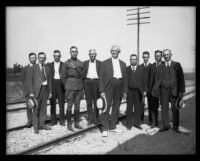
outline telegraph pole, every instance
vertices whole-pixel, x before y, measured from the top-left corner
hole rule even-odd
[[[126,11],[137,11],[137,13],[129,14],[126,15],[128,16],[137,15],[137,17],[135,18],[130,18],[126,20],[137,20],[137,22],[135,23],[130,23],[126,25],[136,25],[137,23],[137,51],[138,63],[139,65],[139,55],[140,49],[139,51],[140,43],[140,24],[146,24],[151,22],[140,22],[140,19],[146,19],[151,17],[140,17],[141,14],[146,14],[151,12],[147,11],[149,12],[140,12],[141,9],[145,9],[150,7],[137,7],[139,8],[129,9]]]

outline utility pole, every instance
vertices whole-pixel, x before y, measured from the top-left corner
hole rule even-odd
[[[130,23],[126,25],[136,25],[137,23],[137,51],[138,63],[139,65],[139,55],[140,49],[139,51],[140,47],[139,49],[140,45],[140,24],[146,24],[151,22],[141,22],[140,19],[146,19],[151,17],[140,17],[141,14],[146,14],[151,12],[147,11],[149,12],[140,12],[141,9],[145,9],[150,7],[137,7],[139,8],[129,9],[126,11],[137,11],[137,13],[129,14],[126,15],[129,16],[137,15],[137,17],[135,18],[130,18],[126,20],[136,20],[138,21],[134,23]]]

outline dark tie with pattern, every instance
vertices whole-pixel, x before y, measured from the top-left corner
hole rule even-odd
[[[44,65],[41,65],[42,71],[42,82],[46,81],[46,79],[44,71]]]
[[[168,62],[167,64],[167,72],[169,76],[170,74],[170,67]]]

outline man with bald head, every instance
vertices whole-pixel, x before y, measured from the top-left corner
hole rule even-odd
[[[84,67],[83,77],[84,81],[84,87],[86,99],[87,104],[88,120],[88,125],[93,124],[91,123],[97,124],[98,116],[99,110],[98,112],[97,105],[97,100],[100,96],[99,95],[99,76],[101,64],[101,61],[97,60],[96,59],[97,53],[95,49],[90,49],[89,52],[89,57],[91,58],[83,63]],[[93,104],[95,106],[92,106],[92,102]],[[92,108],[93,107],[95,108]]]
[[[118,45],[113,45],[110,50],[112,57],[104,61],[103,61],[101,70],[100,71],[99,84],[99,88],[101,97],[106,97],[107,103],[107,110],[102,115],[101,119],[102,127],[102,132],[103,130],[102,136],[104,137],[108,136],[108,129],[112,132],[121,132],[120,130],[116,128],[116,125],[118,121],[119,109],[121,101],[122,98],[126,98],[127,96],[127,83],[126,68],[126,64],[118,58],[118,56],[121,51]],[[109,117],[109,112],[112,105],[111,116]],[[110,117],[110,122],[109,124],[109,119]]]
[[[180,63],[178,62],[172,61],[171,58],[172,54],[170,49],[167,49],[163,51],[163,55],[165,62],[162,64],[158,66],[156,76],[155,84],[152,92],[153,96],[160,98],[161,105],[162,111],[162,125],[163,125],[159,131],[160,132],[168,131],[170,126],[169,123],[169,103],[171,103],[172,114],[173,122],[173,129],[176,133],[180,133],[179,128],[179,110],[175,105],[176,102],[179,97],[183,97],[183,93],[185,92],[185,84],[183,71]]]

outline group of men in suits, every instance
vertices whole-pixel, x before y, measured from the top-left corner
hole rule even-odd
[[[127,117],[127,130],[130,130],[133,126],[139,129],[143,129],[140,125],[144,122],[144,98],[147,97],[148,103],[148,109],[149,115],[148,122],[151,127],[158,126],[158,110],[159,102],[161,103],[162,113],[162,127],[160,128],[160,132],[169,130],[169,102],[171,104],[173,115],[173,127],[175,132],[179,132],[179,110],[175,107],[175,103],[178,97],[182,97],[185,90],[185,85],[183,71],[180,63],[171,60],[172,52],[168,49],[164,50],[163,52],[159,50],[155,51],[155,63],[149,63],[149,52],[143,52],[143,63],[139,66],[137,55],[135,54],[130,55],[130,66],[126,67],[126,64],[118,58],[119,54],[121,51],[119,46],[113,45],[110,50],[111,54],[110,58],[102,62],[96,59],[97,53],[95,49],[89,49],[89,56],[90,59],[84,62],[80,61],[77,57],[78,53],[78,49],[75,45],[70,48],[70,52],[71,58],[64,63],[60,61],[61,53],[57,50],[54,51],[54,62],[44,65],[46,58],[46,53],[38,53],[39,64],[35,64],[36,60],[36,54],[32,53],[29,54],[30,65],[24,66],[23,75],[24,93],[26,100],[30,97],[35,97],[38,102],[38,107],[33,110],[33,119],[31,118],[32,114],[29,108],[27,108],[28,124],[30,128],[33,123],[35,133],[38,134],[41,128],[48,130],[52,129],[44,124],[46,113],[46,105],[48,97],[51,103],[51,121],[50,126],[57,124],[56,113],[56,101],[58,98],[59,110],[60,108],[59,117],[60,125],[65,126],[64,109],[65,99],[67,102],[67,109],[66,113],[67,119],[67,129],[74,132],[71,119],[72,121],[72,107],[74,104],[74,127],[80,129],[84,128],[79,124],[80,102],[84,95],[87,103],[88,121],[88,125],[92,124],[96,124],[100,121],[102,125],[102,136],[104,137],[108,136],[108,131],[113,132],[121,132],[121,130],[117,128],[120,104],[122,99],[127,99],[127,107],[126,111]],[[101,97],[107,99],[107,110],[99,116],[99,110],[97,107],[97,99]],[[164,61],[162,61],[162,56],[164,57]]]

